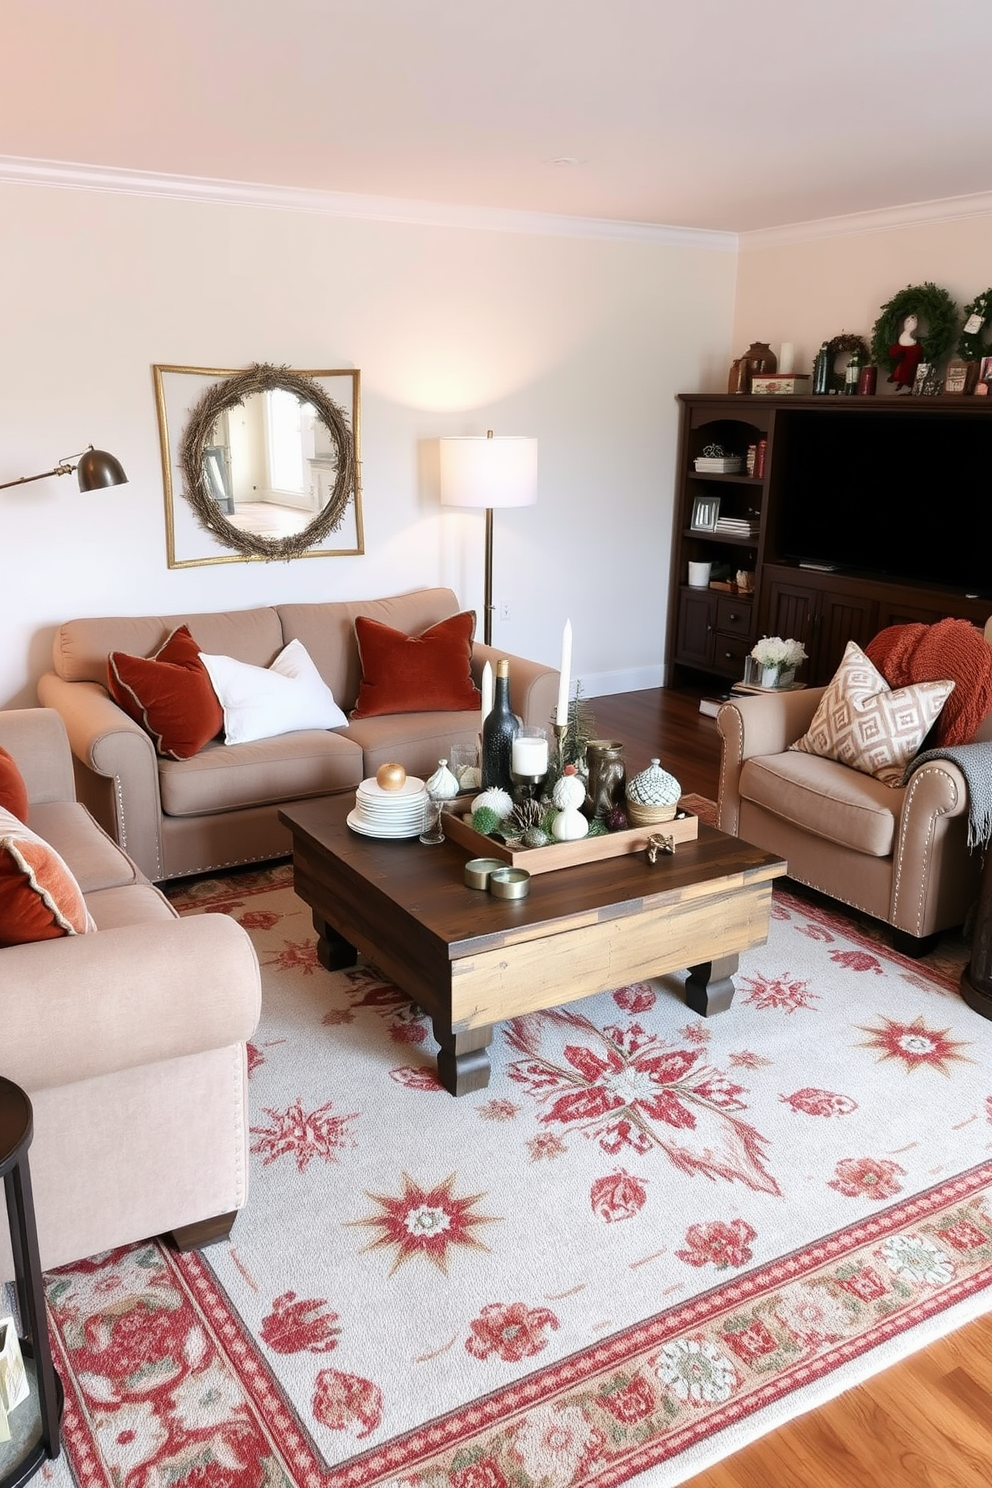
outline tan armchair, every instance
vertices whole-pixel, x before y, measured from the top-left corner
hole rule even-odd
[[[925,954],[940,931],[962,923],[976,898],[983,853],[967,849],[969,799],[965,777],[951,760],[934,760],[914,770],[907,787],[890,787],[865,774],[830,760],[789,750],[788,746],[807,731],[824,688],[812,688],[788,693],[744,696],[722,705],[717,720],[722,746],[717,822],[720,829],[786,859],[789,877],[889,924],[899,950],[912,955]],[[987,720],[978,737],[989,737]]]

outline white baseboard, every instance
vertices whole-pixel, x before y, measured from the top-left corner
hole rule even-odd
[[[583,675],[577,679],[583,697],[590,698],[624,692],[637,691],[665,686],[665,668],[661,664],[650,667],[634,668],[603,673]]]

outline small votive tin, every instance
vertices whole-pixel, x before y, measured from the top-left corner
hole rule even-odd
[[[488,889],[490,876],[493,872],[506,866],[503,860],[496,858],[481,857],[469,860],[464,866],[464,882],[468,887],[484,891]]]
[[[529,894],[531,876],[528,870],[519,868],[501,866],[489,874],[489,891],[493,896],[508,900],[522,899]]]

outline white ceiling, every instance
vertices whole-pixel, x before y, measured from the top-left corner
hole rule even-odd
[[[487,0],[105,0],[0,0],[0,155],[420,202],[739,232],[992,191],[992,4],[987,0]]]

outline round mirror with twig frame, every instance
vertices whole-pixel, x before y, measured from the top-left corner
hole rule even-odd
[[[184,495],[201,527],[224,546],[248,558],[283,560],[299,557],[320,548],[330,534],[339,530],[351,502],[357,502],[357,463],[354,434],[346,414],[321,385],[313,375],[267,364],[256,364],[211,383],[191,410],[177,450]],[[265,477],[239,479],[233,458],[242,446],[253,468],[265,470]],[[266,504],[281,517],[270,532],[252,524],[251,513]],[[251,410],[253,427],[237,437],[236,425],[249,422],[234,415]],[[239,489],[249,479],[251,501],[239,500]]]

